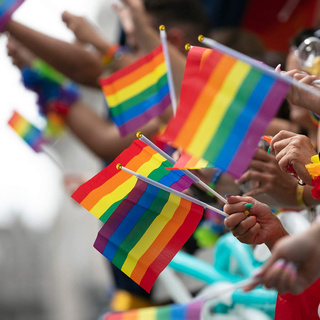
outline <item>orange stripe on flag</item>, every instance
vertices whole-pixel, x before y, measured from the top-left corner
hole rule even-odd
[[[225,75],[229,73],[232,68],[237,61],[235,59],[225,55],[216,63],[218,63],[216,67],[211,74],[208,81],[205,86],[205,89],[201,93],[198,99],[182,129],[180,131],[175,141],[176,145],[184,145],[187,140],[190,144],[195,132],[201,124],[212,102],[224,83],[220,80],[225,78]],[[208,90],[211,90],[209,96],[208,94]]]
[[[102,85],[103,92],[107,95],[113,95],[115,92],[120,90],[128,86],[137,81],[141,78],[145,77],[148,74],[154,71],[155,67],[159,65],[163,62],[164,62],[164,56],[162,52],[159,53],[159,54],[154,57],[151,61],[145,64],[136,70],[132,72],[118,80],[117,80],[110,84],[111,85],[107,84]]]
[[[111,192],[131,177],[131,175],[124,171],[120,171],[116,175],[109,179],[102,185],[91,192],[88,195],[80,204],[89,211],[93,208],[96,203],[103,197]],[[134,171],[136,171],[140,168],[143,163],[149,161],[153,155],[152,153],[148,154],[149,158],[146,157],[146,153],[144,153],[142,149],[140,154],[143,154],[143,161],[138,155],[131,159],[127,165],[127,167]]]
[[[168,222],[155,240],[145,253],[141,257],[138,261],[136,266],[132,272],[131,277],[138,285],[149,267],[160,254],[165,247],[173,236],[181,226],[184,222],[186,218],[190,211],[191,205],[192,203],[186,200],[181,199],[180,204],[173,216]]]

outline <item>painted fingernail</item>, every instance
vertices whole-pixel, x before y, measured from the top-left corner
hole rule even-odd
[[[286,266],[286,268],[285,266],[286,271],[290,272],[290,277],[295,277],[297,273],[297,268],[295,264],[291,262],[289,262]]]
[[[244,213],[247,217],[250,213],[248,210],[245,210]]]
[[[249,210],[250,209],[254,206],[253,205],[252,203],[249,203],[245,204],[245,209]]]
[[[280,269],[284,266],[285,262],[285,261],[284,259],[280,259],[278,260],[273,264],[273,268],[276,269]]]
[[[230,196],[233,196],[230,194],[225,194],[224,197],[227,198]]]

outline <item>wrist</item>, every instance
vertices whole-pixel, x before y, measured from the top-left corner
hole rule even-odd
[[[288,233],[284,228],[281,222],[278,217],[274,216],[275,220],[276,224],[275,222],[273,229],[272,227],[272,234],[270,234],[269,238],[265,243],[269,249],[271,251],[276,242],[283,237],[287,236],[288,234]]]

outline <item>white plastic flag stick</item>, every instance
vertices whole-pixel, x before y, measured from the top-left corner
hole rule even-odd
[[[164,190],[168,192],[176,195],[184,199],[199,205],[206,209],[209,209],[221,215],[226,217],[229,215],[224,212],[199,200],[171,188],[151,179],[133,171],[125,167],[123,167],[120,163],[116,165],[118,170],[122,170],[131,174],[135,176],[139,179],[152,185],[153,185],[158,188]]]
[[[196,183],[200,184],[203,187],[219,199],[224,203],[226,203],[227,202],[225,198],[218,193],[206,184],[198,177],[189,171],[184,169],[180,171],[182,171],[183,172]],[[151,141],[147,138],[140,132],[137,132],[137,138],[148,145],[149,146],[161,155],[172,164],[176,164],[176,161],[166,153],[158,147]]]
[[[177,103],[173,78],[171,65],[167,42],[167,37],[164,24],[159,27],[160,33],[160,37],[164,54],[165,63],[166,67],[168,80],[169,90],[172,105],[173,113],[175,116],[177,109]]]

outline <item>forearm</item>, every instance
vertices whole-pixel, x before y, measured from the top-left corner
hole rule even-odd
[[[81,84],[92,86],[99,87],[98,79],[102,72],[102,67],[97,56],[81,47],[46,35],[12,20],[6,25],[6,30],[15,38],[30,50],[37,56],[65,75],[69,78]]]
[[[126,148],[129,147],[132,142],[136,137],[135,132],[124,137],[121,137],[119,130],[114,123],[103,119],[88,107],[81,102],[77,102],[71,108],[66,118],[67,124],[70,129],[88,148],[98,156],[105,160],[112,161]],[[141,128],[142,133],[149,138],[158,131],[162,123],[158,118],[154,118]]]

